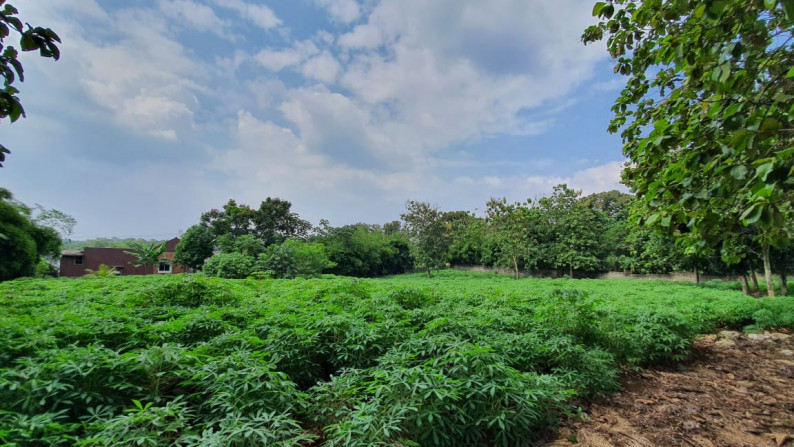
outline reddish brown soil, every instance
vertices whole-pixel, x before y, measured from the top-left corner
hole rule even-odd
[[[558,439],[545,445],[549,447],[566,447],[574,445],[588,447],[641,447],[664,446],[713,447],[785,446],[794,447],[794,338],[784,333],[745,334],[723,332],[695,340],[691,361],[675,370],[647,370],[642,373],[632,373],[625,377],[622,391],[603,400],[584,405],[585,420],[568,421],[563,424]]]

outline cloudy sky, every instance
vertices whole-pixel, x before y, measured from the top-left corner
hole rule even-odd
[[[53,28],[63,40],[60,62],[22,55],[27,77],[19,89],[28,117],[13,124],[0,121],[0,139],[12,152],[0,173],[0,183],[23,202],[58,209],[78,219],[74,239],[104,236],[168,238],[197,222],[202,211],[220,207],[230,198],[255,206],[270,195],[292,201],[294,210],[314,224],[324,217],[335,226],[358,222],[381,223],[398,218],[407,200],[428,201],[446,210],[482,210],[489,197],[507,197],[511,202],[548,194],[556,184],[565,182],[586,194],[618,188],[621,154],[619,137],[606,133],[611,104],[621,88],[603,45],[583,45],[578,38],[591,21],[592,0],[271,0],[49,0],[17,3],[23,22]]]

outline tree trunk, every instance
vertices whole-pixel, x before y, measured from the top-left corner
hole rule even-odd
[[[695,276],[695,280],[696,284],[699,284],[700,282],[700,272],[697,266],[694,269]]]
[[[572,280],[574,278],[574,274],[572,264],[569,264],[569,276]]]
[[[758,293],[759,291],[759,287],[757,277],[755,270],[751,266],[750,270],[751,274],[751,279],[753,283],[753,293]]]
[[[769,251],[770,253],[770,248],[767,242],[762,242],[762,255],[764,268],[764,272],[767,288],[767,295],[770,297],[775,297],[775,292],[774,285],[772,279],[771,265]]]
[[[742,272],[742,290],[745,295],[751,295],[746,272]]]
[[[517,256],[515,255],[513,255],[512,260],[513,258],[514,271],[515,275],[515,279],[518,280],[519,278],[519,271],[517,261]]]
[[[787,284],[787,278],[786,273],[784,268],[780,273],[780,282],[781,282],[780,286],[781,296],[786,296],[788,295]]]
[[[431,276],[431,268],[429,265],[427,268],[427,273],[429,279]]]

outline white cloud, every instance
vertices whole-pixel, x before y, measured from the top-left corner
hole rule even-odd
[[[624,162],[616,161],[576,171],[570,176],[563,177],[541,176],[530,176],[525,179],[526,183],[530,188],[534,189],[551,191],[551,187],[564,183],[571,188],[582,191],[583,195],[616,189],[625,192],[629,190],[620,183],[623,166]]]
[[[182,24],[193,28],[200,31],[211,32],[223,37],[226,24],[215,13],[210,7],[190,0],[177,0],[165,1],[161,0],[159,4],[159,8],[166,16],[177,21]]]
[[[358,19],[361,15],[361,9],[357,1],[353,0],[314,0],[318,5],[326,9],[329,15],[333,21],[344,23],[349,23]]]
[[[168,24],[152,12],[133,10],[122,10],[111,17],[118,34],[112,43],[95,42],[90,36],[71,35],[75,51],[73,55],[78,64],[80,84],[91,99],[99,106],[112,112],[118,124],[146,134],[171,140],[176,139],[181,131],[190,129],[193,125],[193,111],[198,105],[196,93],[202,90],[201,81],[206,78],[206,70],[199,61],[191,58],[183,46],[168,34]]]
[[[282,24],[282,20],[278,18],[274,12],[268,6],[247,3],[241,0],[214,0],[214,3],[222,7],[235,11],[243,18],[263,29],[268,30],[277,27]]]
[[[320,54],[312,58],[305,62],[301,70],[302,74],[308,79],[320,81],[326,84],[333,84],[336,80],[341,69],[340,65],[336,59],[327,51],[325,51]]]
[[[279,71],[283,69],[297,66],[305,61],[314,55],[318,54],[320,51],[312,41],[308,40],[296,43],[290,48],[281,50],[267,49],[262,50],[253,57],[262,66],[272,71]]]

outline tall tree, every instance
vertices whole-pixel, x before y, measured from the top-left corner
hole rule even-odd
[[[609,132],[621,131],[623,150],[630,161],[623,175],[624,181],[647,203],[650,212],[645,223],[675,233],[685,226],[686,242],[719,245],[739,224],[757,226],[769,294],[773,296],[769,248],[784,246],[787,240],[781,229],[791,217],[794,186],[794,68],[794,0],[693,1],[689,0],[650,1],[612,0],[597,2],[592,12],[602,20],[584,32],[584,43],[600,40],[608,33],[607,49],[616,60],[615,71],[629,77],[613,108],[615,115],[609,126]]]
[[[415,248],[415,258],[417,266],[426,269],[429,278],[433,269],[439,269],[445,266],[445,261],[450,242],[449,225],[444,221],[442,211],[426,202],[409,201],[406,205],[407,212],[401,215]]]
[[[35,272],[35,268],[40,259],[44,257],[55,257],[60,254],[61,240],[57,232],[52,228],[37,224],[32,216],[30,208],[14,200],[12,194],[4,188],[0,188],[0,281],[26,276],[32,276]]]
[[[166,248],[165,243],[159,244],[134,243],[130,251],[123,252],[136,258],[129,263],[134,266],[143,266],[146,270],[146,274],[152,273],[154,265],[158,264],[162,255]]]
[[[291,212],[291,203],[281,199],[268,197],[256,210],[245,204],[239,204],[231,198],[221,209],[213,209],[202,214],[200,219],[201,223],[208,226],[216,238],[225,235],[233,239],[245,235],[252,235],[261,240],[266,246],[292,238],[305,239],[311,227],[307,221],[303,220],[295,213]]]
[[[564,183],[554,187],[554,191],[550,197],[540,199],[540,205],[545,213],[547,227],[552,234],[552,238],[549,246],[556,268],[566,268],[573,279],[575,270],[593,271],[598,269],[600,265],[598,254],[601,245],[602,225],[599,215],[579,201],[580,192],[570,189]]]
[[[505,198],[499,199],[491,198],[487,203],[487,220],[492,237],[498,247],[500,256],[497,260],[498,265],[508,266],[513,269],[515,279],[519,279],[519,268],[521,263],[530,268],[536,266],[538,260],[537,253],[539,249],[538,238],[538,227],[540,216],[537,209],[531,208],[530,203],[508,203]]]
[[[471,213],[461,211],[452,213],[445,213],[445,219],[451,224],[451,241],[448,253],[448,259],[451,265],[478,265],[484,262],[489,253],[489,244],[486,220]]]
[[[204,225],[193,225],[183,234],[175,249],[174,262],[178,264],[194,270],[199,270],[203,266],[206,259],[212,256],[214,244],[214,238],[208,227]]]
[[[23,23],[18,16],[18,10],[4,0],[0,0],[0,52],[0,72],[3,78],[3,87],[0,91],[0,120],[9,118],[12,123],[25,116],[25,112],[18,96],[19,90],[13,85],[17,79],[21,82],[25,81],[23,67],[18,58],[18,51],[14,46],[6,45],[4,40],[10,36],[12,32],[19,36],[19,46],[22,51],[39,51],[40,56],[57,60],[61,55],[56,43],[60,43],[60,39],[57,34],[48,28],[27,26],[27,30],[23,27]],[[0,167],[2,167],[6,157],[11,152],[0,143]]]
[[[260,239],[267,245],[276,243],[280,243],[288,239],[306,239],[311,226],[307,221],[300,219],[299,215],[291,211],[292,204],[288,201],[277,198],[273,198],[267,197],[265,201],[261,202],[260,206],[252,215],[252,223],[254,230],[254,235]]]

